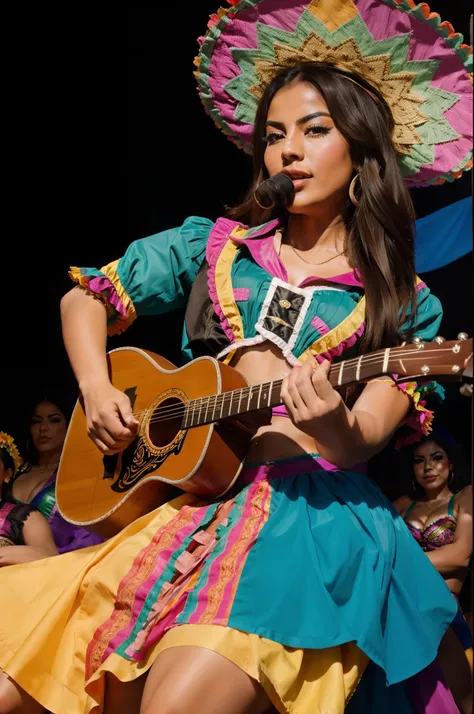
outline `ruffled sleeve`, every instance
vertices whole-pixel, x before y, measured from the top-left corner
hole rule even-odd
[[[108,331],[110,335],[122,333],[139,315],[158,315],[185,306],[194,280],[205,255],[205,250],[210,231],[214,224],[206,218],[190,217],[184,221],[183,225],[136,241],[130,245],[123,257],[110,263],[99,270],[94,268],[71,267],[69,274],[71,279],[90,292],[103,302],[107,309]]]
[[[435,381],[427,379],[400,383],[393,386],[408,394],[412,400],[412,408],[405,421],[400,428],[397,434],[396,449],[408,445],[419,440],[430,433],[435,413],[428,406],[433,406],[433,402],[439,402],[444,399],[445,391],[443,387]],[[427,342],[433,341],[437,334],[442,319],[443,311],[439,299],[431,293],[428,287],[420,280],[417,285],[417,314],[415,328],[412,338],[418,337]],[[402,332],[413,329],[413,321],[409,320],[403,327]]]

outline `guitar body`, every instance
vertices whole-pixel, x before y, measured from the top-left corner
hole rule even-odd
[[[84,410],[81,400],[77,402],[66,438],[59,469],[56,490],[57,505],[64,518],[70,522],[107,537],[114,535],[134,520],[178,495],[178,489],[208,498],[224,495],[236,480],[247,451],[252,431],[234,420],[242,415],[267,409],[281,403],[281,379],[250,386],[239,372],[210,357],[202,357],[179,369],[165,359],[142,349],[126,347],[114,350],[108,354],[109,373],[112,384],[130,397],[133,412],[140,422],[137,437],[122,453],[105,457],[88,437]],[[457,341],[447,342],[438,337],[433,344],[420,341],[382,350],[339,362],[331,367],[328,378],[334,388],[388,374],[397,382],[429,375],[431,380],[439,375],[448,381],[472,377],[472,340],[460,332]]]
[[[178,489],[211,498],[224,494],[236,480],[248,446],[249,436],[225,421],[198,426],[188,429],[182,429],[182,406],[191,400],[245,387],[247,383],[240,373],[210,357],[202,357],[181,368],[177,368],[167,360],[150,352],[135,348],[120,348],[108,353],[109,372],[112,384],[130,397],[133,411],[139,421],[137,439],[120,454],[105,457],[88,437],[82,400],[78,400],[71,419],[59,468],[56,493],[58,509],[66,520],[105,537],[114,535],[134,520],[161,505],[179,493]],[[177,416],[171,419],[159,419],[157,409]]]

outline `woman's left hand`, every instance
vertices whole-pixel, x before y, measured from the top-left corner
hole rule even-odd
[[[284,378],[281,391],[282,398],[292,420],[297,427],[311,436],[316,437],[318,427],[328,426],[337,423],[341,418],[341,411],[346,409],[344,403],[339,393],[333,388],[328,379],[331,364],[327,360],[319,364],[312,356],[301,366],[294,367],[288,375]]]

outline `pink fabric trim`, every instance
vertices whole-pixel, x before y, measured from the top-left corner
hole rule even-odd
[[[248,288],[234,288],[234,299],[237,301],[246,301],[249,299],[250,293],[250,289]]]
[[[421,281],[417,283],[416,288],[416,292],[418,292],[427,287],[426,283],[422,281]]]
[[[209,294],[213,304],[215,314],[218,316],[221,326],[230,343],[235,343],[235,336],[230,324],[224,314],[217,295],[215,272],[218,259],[227,241],[232,230],[238,226],[245,228],[243,224],[224,218],[219,218],[216,222],[210,233],[206,249],[206,258],[209,266],[207,275],[208,277],[208,286]]]
[[[256,263],[272,276],[288,282],[288,272],[279,255],[275,250],[274,241],[275,230],[280,226],[280,220],[275,220],[266,225],[265,228],[243,239],[231,238],[235,243],[246,245]],[[363,287],[360,276],[353,271],[329,277],[311,276],[302,281],[297,287],[304,287],[322,280],[332,283]]]
[[[94,277],[88,280],[87,286],[90,291],[96,294],[102,294],[106,292],[108,301],[122,317],[127,318],[129,317],[127,311],[120,298],[112,282],[106,276]]]
[[[430,410],[426,409],[426,400],[420,398],[418,405],[421,409],[414,407],[406,419],[402,426],[406,426],[413,430],[413,433],[399,438],[395,444],[395,449],[398,450],[403,447],[408,446],[419,441],[431,431],[431,423],[434,417],[434,412]],[[406,393],[408,382],[394,383],[394,386]],[[413,397],[409,393],[408,396]]]
[[[135,593],[129,621],[126,627],[122,628],[110,642],[103,656],[103,662],[109,654],[117,649],[129,636],[143,607],[149,593],[156,581],[162,574],[168,562],[174,551],[182,545],[183,541],[191,535],[195,529],[199,527],[206,515],[207,508],[204,507],[193,514],[192,522],[187,525],[176,533],[174,538],[167,549],[161,553],[156,561],[152,572],[147,580],[138,586]],[[137,557],[146,557],[147,551],[152,550],[157,541],[163,536],[163,529],[159,529],[155,535],[151,543],[143,549]],[[133,656],[135,653],[135,641],[130,647]]]
[[[15,506],[15,503],[5,502],[0,509],[0,535],[8,536],[8,534],[2,532],[8,515]]]
[[[326,323],[320,318],[316,315],[311,321],[311,325],[322,335],[323,335],[330,331],[330,329]]]
[[[325,352],[315,355],[316,360],[320,363],[325,360],[331,361],[332,362],[335,357],[339,357],[345,350],[353,346],[362,335],[365,329],[365,320],[356,331],[351,336],[344,340],[335,347]]]
[[[290,418],[290,415],[289,415],[285,405],[281,404],[272,408],[271,411],[272,415],[281,417]]]
[[[240,478],[244,484],[255,483],[264,480],[268,480],[292,477],[304,473],[309,473],[317,471],[330,472],[334,472],[344,470],[354,471],[363,474],[367,474],[367,464],[363,463],[355,465],[350,469],[342,469],[319,456],[308,454],[300,458],[265,462],[257,464],[244,465]]]
[[[435,659],[430,665],[420,672],[406,681],[405,686],[408,692],[416,714],[460,714],[457,706],[450,691],[445,682],[442,671],[437,659]]]
[[[191,624],[200,624],[209,603],[209,593],[219,580],[223,563],[232,548],[239,539],[249,519],[252,515],[252,507],[257,485],[255,484],[249,489],[239,522],[232,529],[223,552],[216,558],[210,567],[206,586],[199,593],[197,607],[187,621]],[[230,598],[232,590],[235,586],[235,582],[229,582],[226,587],[218,610],[212,624],[226,625],[232,604]],[[261,515],[253,531],[251,545],[253,544],[262,526],[262,521],[264,517],[264,507]],[[240,556],[238,561],[234,566],[237,573],[243,558],[247,557],[248,551],[244,551]],[[270,493],[268,488],[262,505],[265,505]]]

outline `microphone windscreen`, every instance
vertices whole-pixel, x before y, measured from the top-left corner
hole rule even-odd
[[[279,206],[285,207],[290,206],[294,199],[294,189],[293,182],[287,174],[279,173],[262,182],[255,191],[255,197],[259,205],[264,208],[269,209]]]

